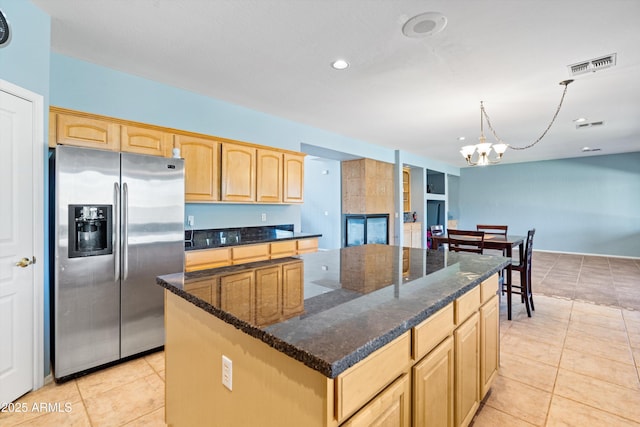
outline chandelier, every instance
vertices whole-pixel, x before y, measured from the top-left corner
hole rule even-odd
[[[575,80],[563,80],[559,84],[564,86],[564,89],[560,101],[550,122],[546,128],[538,138],[531,144],[521,147],[512,146],[503,142],[496,132],[485,109],[482,100],[480,103],[480,132],[479,143],[475,145],[468,145],[461,148],[460,152],[470,166],[482,166],[499,163],[502,159],[504,154],[508,148],[516,150],[524,150],[534,146],[545,136],[552,126],[556,119],[562,106],[568,85]],[[486,141],[484,134],[484,120],[498,142],[493,144]],[[497,154],[492,160],[490,155],[492,150]],[[478,153],[475,160],[473,159],[476,152]]]

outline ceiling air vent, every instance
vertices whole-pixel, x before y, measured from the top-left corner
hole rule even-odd
[[[595,122],[586,123],[582,123],[576,124],[576,129],[589,128],[594,127],[598,127],[604,125],[604,121],[593,121]]]
[[[611,67],[616,65],[616,60],[617,54],[613,53],[605,56],[573,64],[568,66],[571,75],[573,76],[583,74],[590,72],[594,72],[599,70]]]

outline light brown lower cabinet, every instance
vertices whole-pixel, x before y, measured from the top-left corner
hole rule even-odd
[[[353,416],[341,425],[347,427],[370,427],[374,426],[395,427],[409,427],[411,424],[410,401],[411,403],[411,387],[410,375],[405,374],[394,382]]]
[[[255,311],[256,315],[255,322],[258,325],[263,325],[273,323],[277,321],[281,318],[282,306],[283,283],[282,276],[282,269],[280,265],[272,267],[264,268],[255,270],[255,278],[256,282],[255,289]]]
[[[459,427],[465,427],[469,425],[479,406],[480,399],[479,394],[480,389],[479,385],[480,375],[480,345],[479,322],[479,314],[476,312],[454,331],[454,336],[455,374],[454,378],[455,386],[455,425]]]
[[[481,401],[485,397],[498,373],[499,361],[499,303],[498,296],[494,295],[491,299],[480,308],[480,344],[481,348],[480,367],[480,397]]]
[[[418,363],[413,368],[413,425],[425,427],[454,427],[454,342],[453,337],[449,336]]]
[[[240,319],[254,324],[255,294],[255,276],[253,271],[248,271],[224,276],[220,277],[220,308]]]
[[[185,271],[190,272],[258,261],[281,258],[301,254],[315,252],[318,250],[318,238],[307,238],[303,239],[293,240],[279,242],[236,246],[219,248],[185,251]]]

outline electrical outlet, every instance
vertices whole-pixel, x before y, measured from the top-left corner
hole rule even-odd
[[[233,369],[232,364],[232,360],[222,354],[222,384],[231,391],[232,389]]]
[[[266,213],[262,213],[261,216],[261,220],[262,222],[266,222],[267,220],[267,215]]]
[[[194,225],[194,217],[193,215],[189,215],[187,220],[188,226],[193,227]]]

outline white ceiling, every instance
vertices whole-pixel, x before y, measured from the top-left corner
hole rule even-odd
[[[479,132],[481,99],[499,135],[514,146],[530,144],[542,133],[555,111],[564,87],[558,83],[571,77],[566,65],[617,53],[617,66],[574,77],[555,125],[539,144],[525,151],[507,150],[505,163],[640,151],[640,0],[138,0],[30,0],[52,16],[52,50],[67,55],[379,145],[396,148],[459,166],[466,165],[459,152],[460,145],[476,143]],[[407,38],[401,28],[408,19],[423,12],[441,12],[448,20],[443,32],[421,38]],[[577,129],[573,120],[579,117],[606,122],[602,127]],[[351,66],[342,72],[329,67],[335,58],[345,58]],[[584,154],[580,151],[584,146],[602,148],[601,152]],[[493,142],[490,132],[485,128],[487,139]]]

